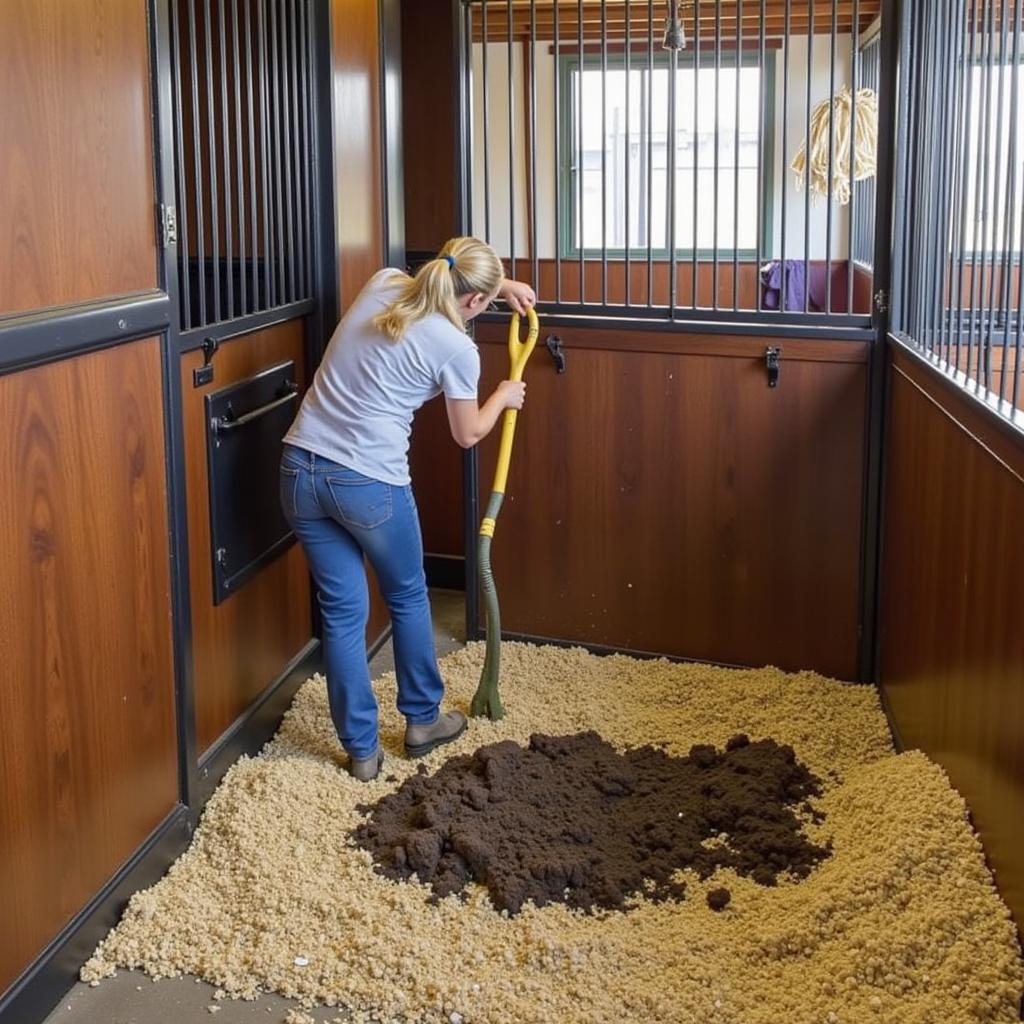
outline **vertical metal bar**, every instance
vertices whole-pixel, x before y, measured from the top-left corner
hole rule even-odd
[[[491,196],[490,177],[490,139],[489,130],[490,102],[488,61],[489,41],[488,18],[488,0],[482,0],[482,100],[483,116],[482,120],[484,193],[484,231],[485,241],[490,245],[491,237],[490,200]]]
[[[536,69],[537,56],[536,23],[536,0],[530,0],[530,81],[529,94],[530,108],[529,112],[531,128],[530,134],[531,144],[530,190],[532,199],[530,207],[531,215],[530,229],[531,233],[532,284],[536,293],[540,294],[539,261],[537,247],[537,208],[538,204],[537,183],[537,151],[538,145],[536,96],[537,92]]]
[[[509,205],[509,257],[511,277],[516,278],[515,240],[516,217],[515,194],[515,142],[516,138],[515,127],[514,88],[514,15],[513,0],[507,0],[507,22],[508,104],[508,141]]]
[[[245,197],[245,169],[243,157],[243,142],[241,88],[241,78],[242,74],[239,31],[238,0],[231,0],[231,10],[234,95],[234,103],[236,194],[239,242],[239,313],[244,316],[247,311],[247,276],[245,272],[245,254],[247,249]]]
[[[781,176],[782,186],[781,211],[780,288],[779,313],[785,313],[788,293],[787,248],[787,210],[788,176],[789,164],[787,159],[788,137],[788,119],[791,35],[791,0],[785,0],[784,15],[783,100],[782,123],[782,145]]]
[[[648,0],[648,54],[646,88],[642,95],[646,103],[646,226],[647,252],[647,308],[653,307],[653,173],[653,82],[654,70],[653,47],[654,26],[653,19],[653,0]],[[700,0],[697,0],[698,10]]]
[[[955,318],[956,328],[956,350],[955,367],[959,371],[963,336],[963,320],[965,245],[967,219],[971,127],[973,120],[973,67],[976,48],[976,36],[978,11],[975,0],[971,0],[969,13],[971,25],[969,42],[962,55],[962,64],[965,81],[960,85],[966,94],[963,100],[963,123],[961,131],[961,160],[959,161],[957,199],[959,206],[959,220],[953,257],[956,261],[957,271],[955,284],[957,299]]]
[[[674,49],[669,52],[669,75],[667,152],[668,158],[667,165],[666,213],[668,221],[669,269],[669,319],[674,321],[676,317],[677,295],[676,195],[677,147],[677,107],[678,75],[678,52]]]
[[[857,212],[859,190],[854,178],[856,139],[857,94],[861,86],[860,79],[861,56],[859,42],[859,0],[853,0],[851,35],[851,92],[850,181],[850,197],[847,221],[848,232],[847,259],[847,313],[854,314],[854,265],[855,253],[854,244],[857,227]],[[833,10],[833,30],[835,30],[835,10]]]
[[[989,356],[986,374],[986,390],[992,391],[992,367],[994,343],[997,328],[996,307],[996,286],[997,268],[1001,268],[1004,277],[1008,270],[997,258],[997,213],[1000,205],[999,188],[1003,165],[1003,142],[1005,133],[1001,130],[1004,106],[1007,38],[1007,11],[1010,0],[1002,0],[1000,7],[999,57],[997,62],[998,80],[998,96],[995,121],[995,138],[996,152],[993,173],[993,187],[990,207],[986,212],[986,225],[991,224],[990,244],[986,248],[990,255],[985,261],[992,264],[988,283],[987,318],[987,331],[986,342]]]
[[[952,353],[954,326],[954,295],[960,293],[953,273],[956,264],[963,184],[961,178],[961,154],[966,145],[964,138],[965,108],[964,79],[966,36],[964,12],[961,8],[963,0],[949,0],[949,16],[956,26],[954,53],[951,69],[952,77],[949,87],[953,105],[952,140],[947,152],[947,190],[950,206],[946,235],[943,245],[943,328],[944,332],[942,356],[948,372]]]
[[[577,215],[575,221],[577,236],[579,263],[579,305],[585,305],[585,262],[584,213],[584,195],[583,100],[584,51],[585,47],[583,21],[584,17],[583,0],[577,0],[578,67],[577,82],[577,110],[576,114],[577,142],[577,186],[578,200]]]
[[[942,107],[939,124],[938,184],[937,189],[939,202],[936,213],[934,267],[937,280],[936,306],[934,311],[935,323],[935,354],[940,359],[944,358],[946,331],[946,285],[947,281],[949,230],[950,225],[949,212],[952,198],[949,191],[948,167],[950,150],[952,117],[952,105],[955,100],[955,53],[953,43],[955,29],[951,31],[950,26],[955,26],[951,0],[941,0],[943,6],[941,21],[944,27],[942,61],[946,85],[942,95]]]
[[[692,199],[693,215],[691,255],[691,281],[692,297],[691,306],[695,311],[699,305],[700,276],[699,271],[699,220],[700,138],[700,80],[701,58],[701,19],[700,10],[701,0],[695,0],[693,75],[694,111]]]
[[[563,147],[561,117],[561,60],[559,15],[560,1],[556,0],[553,10],[553,50],[554,56],[553,79],[553,100],[554,135],[553,144],[555,256],[555,304],[560,306],[562,301],[561,238],[562,210],[561,199],[561,180]]]
[[[832,267],[833,171],[835,128],[835,119],[830,114],[829,123],[828,171],[829,188],[826,199],[826,242],[825,247],[826,269],[826,298],[825,313],[832,313],[832,300],[831,287]],[[830,111],[834,111],[835,91],[835,73],[837,34],[837,0],[832,0],[831,17],[830,61],[830,86],[829,93]],[[852,193],[854,187],[856,122],[851,101],[849,186]]]
[[[624,182],[625,201],[624,220],[625,245],[624,252],[624,303],[627,308],[631,305],[631,269],[630,258],[631,236],[631,73],[631,17],[630,0],[625,0],[625,113]]]
[[[738,241],[740,150],[740,89],[743,60],[743,0],[738,0],[736,30],[736,49],[735,58],[736,64],[735,87],[733,173],[734,186],[733,207],[733,266],[732,311],[738,310],[738,276],[739,272]]]
[[[292,132],[290,136],[289,148],[292,155],[293,185],[291,196],[294,221],[294,238],[295,248],[292,256],[293,278],[293,297],[297,299],[307,296],[304,286],[305,266],[304,254],[305,248],[305,220],[303,214],[303,195],[302,180],[303,156],[305,149],[301,117],[298,33],[296,14],[296,0],[289,0],[288,5],[290,52],[289,68],[291,81],[291,95],[292,105],[291,114]],[[386,90],[386,83],[382,81],[382,92]]]
[[[256,149],[256,130],[253,75],[254,45],[252,29],[251,0],[244,0],[244,20],[246,44],[246,78],[248,133],[249,193],[250,231],[250,253],[246,254],[251,264],[251,312],[257,312],[261,307],[259,289],[258,256],[259,251],[258,230],[258,202],[259,188],[257,178]]]
[[[931,266],[934,192],[933,171],[935,154],[934,135],[934,113],[935,79],[938,65],[937,38],[937,19],[930,4],[924,11],[926,33],[920,59],[925,73],[922,94],[920,148],[922,154],[916,184],[917,193],[920,198],[917,206],[920,218],[916,265],[919,273],[919,286],[917,290],[917,318],[916,341],[929,352],[932,345],[930,317],[933,299],[934,277],[929,271]]]
[[[288,301],[294,301],[297,296],[295,277],[295,246],[293,159],[296,149],[293,138],[291,110],[292,105],[290,63],[291,44],[288,21],[288,9],[291,0],[278,0],[280,62],[279,66],[281,117],[279,128],[281,132],[284,167],[284,185],[282,197],[285,215],[284,255]]]
[[[313,258],[313,237],[311,229],[313,210],[312,185],[311,177],[313,149],[311,135],[310,100],[312,65],[309,50],[309,31],[308,4],[303,0],[299,20],[301,31],[301,68],[300,72],[302,87],[302,125],[303,141],[302,156],[304,172],[303,177],[303,214],[305,250],[304,261],[303,293],[305,297],[313,297],[316,291],[314,281]]]
[[[471,236],[475,235],[475,183],[472,158],[475,136],[475,84],[473,50],[473,4],[462,5],[458,0],[453,0],[450,5],[453,10],[453,20],[457,26],[453,60],[458,74],[454,99],[456,111],[456,123],[462,126],[462,132],[456,132],[455,159],[460,172],[456,174],[456,205],[460,222],[459,233]],[[482,46],[485,52],[487,43],[485,34]],[[476,518],[469,526],[475,530]]]
[[[809,311],[809,248],[810,226],[810,138],[813,66],[814,0],[810,0],[807,4],[808,23],[807,32],[807,72],[805,114],[805,166],[804,201],[804,313]],[[831,181],[826,187],[831,191]],[[831,121],[832,112],[830,108],[829,115]]]
[[[184,331],[192,328],[192,315],[189,272],[190,251],[188,222],[189,218],[189,199],[186,181],[186,169],[184,153],[184,112],[181,79],[184,72],[184,55],[180,35],[181,18],[178,0],[172,0],[171,9],[172,55],[172,77],[174,89],[174,102],[177,157],[176,162],[178,218],[181,237],[178,254],[179,284],[181,291],[180,313]],[[201,208],[196,215],[201,219]],[[193,110],[193,123],[196,115]]]
[[[1020,51],[1023,3],[1017,2],[1013,33],[1014,40],[1012,57],[1009,63],[1009,70],[1012,77],[1009,119],[1011,142],[1009,161],[1008,189],[1006,195],[1006,213],[1004,227],[1004,252],[1002,281],[1003,285],[1001,307],[1003,317],[1002,370],[1000,377],[999,399],[1001,406],[1005,399],[1009,363],[1010,325],[1013,315],[1011,292],[1012,267],[1014,262],[1013,241],[1016,236],[1015,221],[1020,211],[1016,201],[1018,164],[1020,160],[1017,128],[1021,55]],[[1021,319],[1022,293],[1018,289],[1017,312],[1018,325]],[[1024,262],[1024,248],[1022,250],[1018,265]]]
[[[602,273],[602,304],[607,307],[608,301],[607,209],[607,23],[606,0],[601,0],[600,12],[601,22],[601,190],[601,223],[602,245],[601,251]]]
[[[209,180],[211,203],[211,245],[214,269],[213,284],[214,310],[214,321],[219,322],[222,318],[220,286],[220,227],[217,176],[218,178],[215,109],[213,77],[213,47],[211,23],[211,0],[204,0],[204,18],[206,73],[209,161]]]
[[[264,309],[272,308],[276,303],[276,282],[272,271],[273,243],[271,222],[272,210],[270,199],[271,175],[270,164],[271,160],[269,132],[270,111],[268,81],[268,60],[266,30],[265,0],[256,0],[257,6],[259,64],[261,163],[263,220],[262,252],[264,264]]]
[[[986,65],[991,55],[990,46],[990,31],[983,31],[981,46],[983,55],[982,76],[979,91],[978,145],[975,164],[974,229],[972,233],[970,309],[968,364],[970,369],[975,343],[978,350],[973,379],[976,391],[982,368],[982,339],[974,337],[980,313],[980,281],[977,266],[977,260],[979,248],[978,227],[982,222],[985,204],[982,181],[988,149],[988,120],[987,97],[989,82]],[[982,9],[990,11],[996,0],[983,0]],[[977,294],[978,306],[974,303]]]
[[[197,283],[199,302],[199,326],[209,323],[207,312],[205,263],[206,257],[205,234],[205,207],[203,181],[202,138],[199,111],[197,41],[196,4],[199,0],[187,0],[188,6],[191,72],[194,189],[196,197],[196,220],[197,250],[196,257],[198,270]]]
[[[713,246],[712,309],[719,309],[719,225],[720,215],[719,192],[720,162],[720,89],[721,67],[721,4],[716,2],[715,9],[714,80],[713,196]]]
[[[277,245],[276,275],[278,304],[283,304],[288,301],[287,282],[287,251],[285,185],[283,122],[284,101],[282,94],[283,45],[278,17],[272,16],[270,21],[271,33],[271,57],[272,71],[270,79],[272,90],[272,112],[274,161],[275,234]],[[270,8],[272,12],[280,9],[280,0],[272,0]]]
[[[227,51],[225,7],[227,0],[219,0],[218,6],[219,22],[220,74],[222,144],[221,145],[224,197],[226,288],[226,320],[235,317],[233,273],[234,252],[233,225],[233,209],[231,185],[231,129],[228,96],[227,73]]]
[[[760,272],[763,257],[762,243],[765,232],[763,223],[765,215],[762,202],[763,185],[771,171],[765,167],[765,114],[766,94],[768,87],[766,64],[766,0],[760,0],[760,24],[758,66],[759,97],[758,128],[757,188],[756,203],[756,254],[755,277],[756,307],[759,314],[762,310],[762,292]],[[786,185],[786,172],[783,171],[781,186],[784,193]],[[770,86],[774,92],[774,82]]]

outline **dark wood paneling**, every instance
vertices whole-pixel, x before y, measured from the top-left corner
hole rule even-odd
[[[54,0],[9,0],[0,9],[0,180],[3,184],[0,205],[0,315],[156,288],[156,251],[146,4],[135,0],[94,0],[88,4]]]
[[[909,357],[898,352],[891,369],[884,520],[881,621],[881,681],[903,744],[922,749],[941,764],[968,802],[1002,894],[1014,912],[1018,926],[1024,926],[1024,660],[1020,610],[1024,605],[1024,544],[1020,543],[1024,514],[1024,447],[984,422],[986,418]]]
[[[331,0],[333,44],[333,105],[336,182],[336,215],[340,305],[343,313],[372,274],[383,265],[383,216],[380,117],[380,75],[378,5],[360,0]]]
[[[451,98],[454,94],[457,73],[451,59],[453,6],[450,0],[404,0],[401,6],[403,135],[406,245],[411,250],[437,251],[458,230],[458,213],[456,205],[455,128]]]
[[[210,544],[208,470],[206,453],[204,395],[283,360],[294,359],[303,380],[304,323],[297,319],[223,343],[214,360],[216,380],[211,385],[196,389],[192,383],[192,369],[203,362],[201,351],[185,354],[181,364],[186,457],[190,583],[198,749],[203,753],[242,714],[311,638],[311,615],[308,571],[301,549],[296,544],[219,605],[214,607]]]
[[[528,372],[528,401],[520,421],[507,498],[493,548],[505,629],[509,631],[732,663],[815,669],[842,679],[855,676],[867,350],[864,344],[785,340],[780,387],[768,389],[763,354],[767,340],[560,329],[567,347],[568,373],[559,377],[542,351]],[[480,326],[485,391],[508,371],[503,327],[490,324]],[[481,487],[489,491],[497,432],[481,448]]]
[[[440,397],[425,405],[416,415],[410,452],[410,468],[420,516],[425,551],[430,554],[459,555],[463,554],[463,453],[451,436],[444,398]]]
[[[140,845],[177,803],[177,787],[167,509],[159,341],[151,339],[0,378],[0,407],[6,411],[0,443],[0,565],[0,649],[3,653],[3,683],[0,689],[0,916],[0,992],[7,986]]]

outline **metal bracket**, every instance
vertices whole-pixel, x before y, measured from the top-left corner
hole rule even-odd
[[[767,347],[765,354],[765,359],[768,378],[768,384],[769,388],[778,388],[780,369],[780,362],[782,350],[781,347]]]
[[[874,302],[875,308],[878,313],[886,313],[888,310],[888,299],[887,292],[881,289],[874,294]]]
[[[549,335],[546,340],[546,346],[555,364],[556,373],[563,374],[566,372],[566,362],[562,340],[557,335]]]
[[[176,244],[178,240],[178,234],[176,210],[176,206],[159,204],[159,217],[162,245],[165,249],[172,244]]]
[[[219,341],[215,338],[209,337],[204,339],[201,346],[204,356],[203,366],[194,368],[193,373],[193,388],[198,388],[213,382],[214,378],[214,368],[212,364],[212,359],[219,347]]]

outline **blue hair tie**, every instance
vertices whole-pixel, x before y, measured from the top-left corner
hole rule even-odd
[[[450,255],[443,255],[439,257],[446,260],[450,269],[455,268],[456,261],[454,257]]]

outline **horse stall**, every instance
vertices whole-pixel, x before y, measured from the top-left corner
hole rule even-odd
[[[0,718],[0,1024],[166,1021],[505,1024],[645,1020],[666,1024],[998,1024],[1024,1019],[1024,541],[1024,317],[1024,1],[1011,0],[26,0],[0,5],[0,468]],[[416,412],[408,458],[416,520],[446,706],[470,715],[465,733],[417,749],[399,708],[409,669],[403,605],[370,548],[354,564],[360,673],[363,641],[380,711],[377,773],[361,782],[338,740],[333,597],[295,520],[301,479],[281,442],[347,340],[344,327],[378,269],[453,274],[464,235],[488,244],[505,278],[536,298],[527,342],[507,291],[459,323],[479,354],[481,398],[521,372],[527,399],[479,443],[459,443],[448,391]]]

